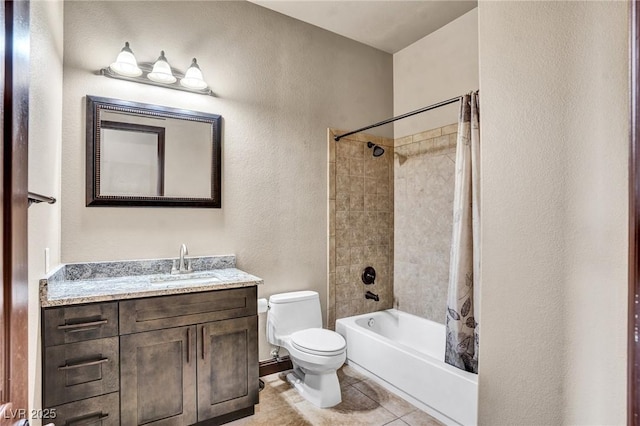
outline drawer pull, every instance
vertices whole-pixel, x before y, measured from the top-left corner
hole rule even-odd
[[[66,423],[65,426],[85,426],[92,425],[97,423],[101,423],[110,416],[107,414],[98,414],[93,416],[87,417],[69,422]]]
[[[58,325],[58,330],[64,330],[70,332],[86,331],[86,329],[92,329],[108,323],[107,318],[102,320],[73,324]]]
[[[189,328],[187,328],[187,340],[186,344],[187,348],[186,360],[187,364],[190,363],[191,342],[191,329]]]
[[[202,359],[204,362],[206,355],[206,328],[203,324],[202,329]]]
[[[69,364],[62,366],[58,367],[58,371],[68,370],[90,366],[97,365],[108,362],[110,360],[107,358],[102,358],[102,359],[90,361],[83,362],[69,365]]]

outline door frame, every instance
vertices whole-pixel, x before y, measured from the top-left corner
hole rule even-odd
[[[0,78],[0,92],[2,96],[0,119],[2,126],[3,140],[0,151],[0,239],[2,287],[0,287],[0,398],[0,426],[26,423],[28,404],[28,293],[27,270],[27,206],[28,124],[29,52],[25,50],[29,40],[29,19],[30,5],[28,0],[8,1],[4,0],[0,8],[3,36],[2,41],[3,57],[0,63],[4,78]]]
[[[630,5],[630,106],[629,196],[629,234],[628,309],[628,337],[627,426],[640,426],[640,344],[636,337],[640,331],[640,61],[640,0],[631,0]]]

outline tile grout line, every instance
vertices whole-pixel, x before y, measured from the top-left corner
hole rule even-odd
[[[378,407],[387,412],[392,416],[395,418],[391,421],[394,421],[400,418],[391,412],[383,406],[377,401],[367,395],[351,384],[351,385],[347,386],[353,388],[353,389],[378,405]],[[355,382],[358,383],[362,382],[365,380],[360,380],[359,382]]]
[[[404,421],[401,417],[399,417],[389,422],[384,424],[383,426],[388,425],[395,422],[399,420],[400,421],[405,425],[409,426],[409,424]]]
[[[402,401],[405,402],[413,408],[412,410],[400,416],[396,415],[398,420],[402,418],[411,414],[417,411],[423,411],[408,401],[401,397],[383,388],[383,390],[386,394],[388,396],[397,398]],[[364,383],[369,382],[379,386],[381,386],[371,379],[363,379],[356,383]],[[380,401],[377,401],[371,397],[368,397],[378,403],[382,407],[393,414],[394,416],[395,414],[385,407],[384,407]],[[357,391],[359,389],[356,387]],[[359,392],[363,393],[362,391]],[[367,396],[369,395],[364,394]]]
[[[353,376],[348,376],[350,381],[353,380],[350,384],[342,388],[342,392],[348,391],[350,386],[353,389],[349,391],[357,391],[358,394],[373,402],[376,410],[381,409],[392,417],[382,425],[388,425],[400,419],[401,425],[412,425],[403,419],[421,410],[411,404],[413,409],[410,411],[401,415],[397,415],[386,407],[379,401],[375,398],[365,393],[355,386],[358,384],[365,384],[370,380],[366,378],[359,379]],[[294,403],[295,402],[280,397],[282,402],[291,409],[293,409],[299,418],[308,425],[313,425],[312,419],[308,418],[305,413],[305,410],[301,409],[300,404],[306,401],[303,399]],[[277,407],[270,404],[262,407],[264,413],[280,410],[285,407]],[[271,386],[272,382],[268,382],[268,388],[275,392],[275,388]],[[288,389],[295,389],[286,382]],[[374,393],[377,396],[385,394]],[[392,393],[387,393],[391,396],[395,395]]]

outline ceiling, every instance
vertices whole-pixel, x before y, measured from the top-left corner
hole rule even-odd
[[[423,0],[418,1],[386,0],[371,1],[367,0],[348,1],[332,0],[248,0],[254,3],[267,8],[390,53],[395,53],[459,17],[477,6],[477,1],[445,0],[441,1]]]

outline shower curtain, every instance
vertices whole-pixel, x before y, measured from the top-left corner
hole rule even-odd
[[[477,315],[478,288],[473,284],[479,275],[479,266],[480,262],[479,243],[480,234],[479,221],[480,204],[479,183],[480,170],[479,155],[480,134],[479,129],[478,92],[473,92],[464,96],[460,107],[458,127],[455,169],[455,187],[453,213],[453,230],[451,247],[448,297],[446,313],[446,341],[445,362],[469,372],[477,373],[478,359],[479,327]]]

